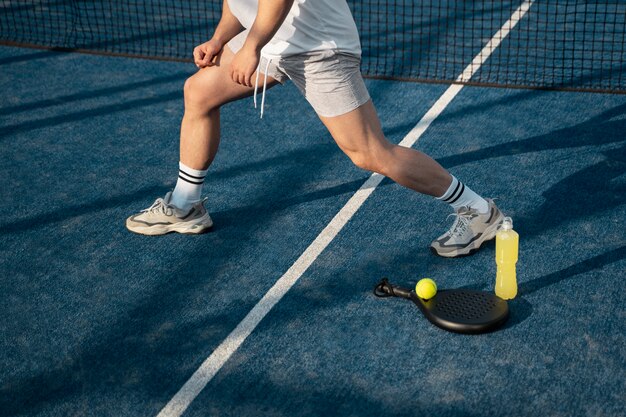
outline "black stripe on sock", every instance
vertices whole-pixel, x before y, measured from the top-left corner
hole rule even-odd
[[[454,198],[454,200],[448,202],[449,204],[453,204],[454,203],[460,198],[463,193],[465,189],[464,183],[463,185],[461,182],[462,187],[456,198]]]
[[[197,185],[202,185],[203,183],[203,181],[198,182],[192,181],[180,175],[177,177],[189,183]]]
[[[206,177],[204,176],[200,177],[191,175],[187,173],[181,169],[179,169],[179,173],[181,173],[191,178],[196,179],[202,180]]]
[[[457,185],[455,189],[451,195],[445,199],[443,199],[444,202],[448,202],[451,198],[453,198],[456,193],[457,192],[459,188],[462,184],[461,182],[457,180]]]

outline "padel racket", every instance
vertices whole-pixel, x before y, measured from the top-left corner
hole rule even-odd
[[[507,302],[492,293],[481,291],[459,289],[441,290],[431,299],[425,300],[418,297],[414,291],[389,284],[388,279],[384,278],[374,289],[374,294],[379,297],[398,297],[411,300],[431,323],[445,330],[458,333],[471,334],[486,333],[496,329],[505,323],[509,316],[509,310]]]

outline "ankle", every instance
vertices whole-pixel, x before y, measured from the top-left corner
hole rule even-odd
[[[187,211],[196,203],[201,200],[202,187],[207,173],[207,169],[201,170],[195,169],[188,166],[181,161],[179,164],[179,173],[177,182],[171,198],[170,203],[182,211]]]

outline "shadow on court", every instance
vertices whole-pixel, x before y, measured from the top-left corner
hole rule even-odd
[[[546,201],[533,213],[520,216],[516,228],[524,237],[532,237],[559,227],[563,224],[580,218],[592,216],[596,213],[610,210],[626,203],[626,186],[611,181],[626,173],[626,145],[602,152],[606,159],[583,169],[561,180],[542,193]],[[474,162],[504,157],[561,149],[593,147],[604,145],[621,144],[625,142],[626,119],[612,120],[626,115],[626,104],[604,111],[599,115],[577,125],[554,131],[547,134],[479,149],[475,151],[439,158],[438,161],[447,169]]]
[[[147,87],[154,87],[174,82],[182,86],[182,81],[191,74],[183,71],[171,75],[140,81],[117,85],[99,89],[85,91],[77,93],[64,95],[53,98],[45,98],[34,102],[21,104],[13,106],[0,107],[0,116],[9,115],[21,112],[34,111],[41,110],[50,107],[78,102],[82,100],[91,100],[95,98],[108,97],[113,95]],[[13,129],[20,131],[20,125],[15,125]],[[71,121],[72,114],[67,115]],[[98,115],[97,110],[93,116]],[[46,127],[45,123],[42,127]]]

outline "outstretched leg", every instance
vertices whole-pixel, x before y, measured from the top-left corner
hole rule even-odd
[[[396,145],[388,141],[384,135],[374,106],[371,100],[354,110],[338,117],[320,117],[338,145],[357,166],[363,169],[379,173],[388,177],[400,184],[415,191],[436,197],[442,196],[450,185],[452,179],[449,173],[428,155],[416,150]]]
[[[385,138],[374,106],[371,100],[351,112],[335,117],[320,117],[338,145],[350,158],[360,168],[387,176],[396,182],[415,191],[435,197],[449,203],[456,209],[457,219],[451,229],[432,243],[431,249],[439,255],[447,257],[456,257],[470,254],[477,250],[483,242],[493,238],[503,217],[492,201],[485,200],[448,173],[444,168],[429,156],[419,151],[393,144]]]

